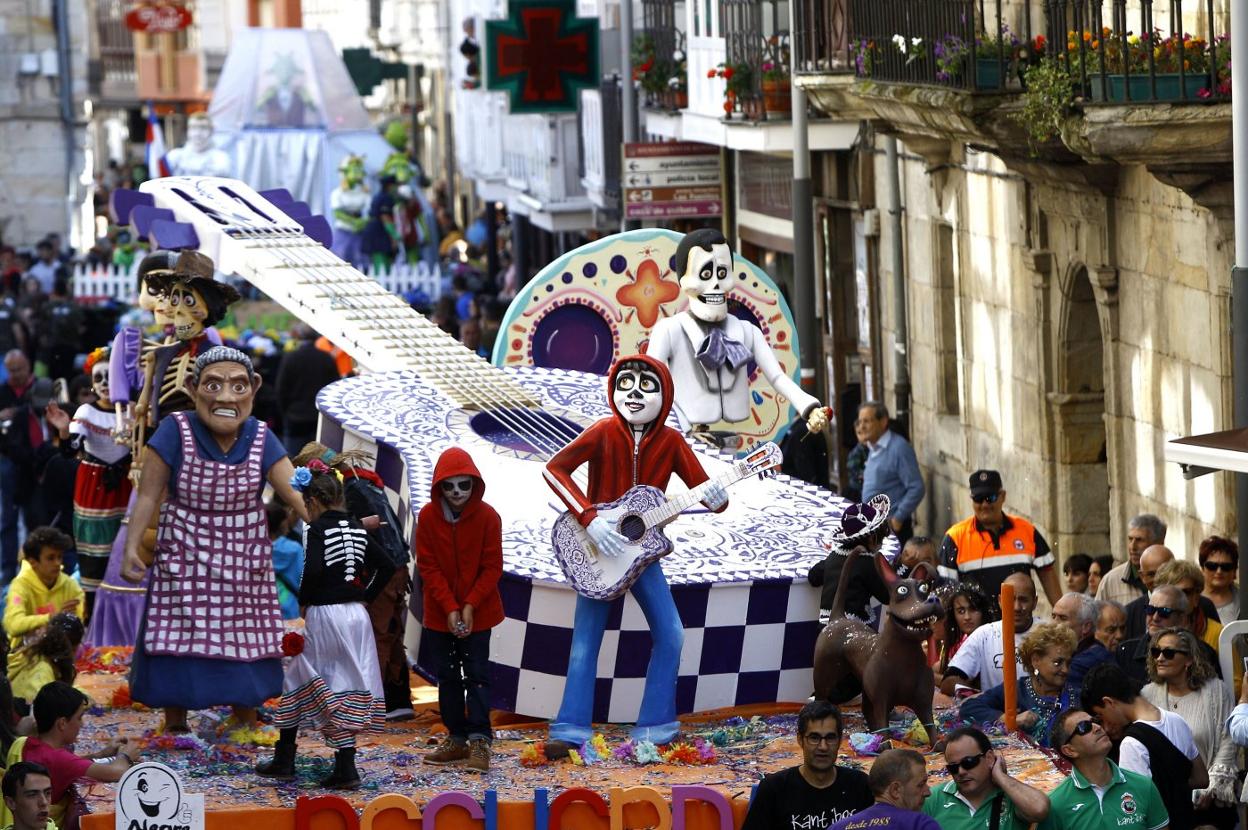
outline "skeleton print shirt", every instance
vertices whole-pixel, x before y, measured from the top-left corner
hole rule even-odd
[[[357,519],[343,511],[329,510],[304,528],[305,566],[299,593],[300,605],[328,605],[351,602],[367,602],[384,586],[394,569]]]

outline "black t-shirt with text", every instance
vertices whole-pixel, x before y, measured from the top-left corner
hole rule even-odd
[[[835,782],[822,790],[809,784],[796,766],[766,776],[760,783],[741,830],[825,830],[833,823],[870,807],[874,802],[866,773],[838,765]]]

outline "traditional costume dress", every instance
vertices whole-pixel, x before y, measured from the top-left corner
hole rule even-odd
[[[83,643],[92,646],[131,646],[136,643],[150,576],[150,570],[138,585],[131,584],[122,577],[125,544],[128,533],[128,523],[124,520],[114,538],[104,577],[98,586],[90,624]],[[144,374],[140,360],[143,348],[142,330],[127,325],[115,336],[110,353],[109,394],[113,402],[133,401],[144,384]],[[197,347],[196,353],[222,342],[215,328],[208,328],[202,337],[206,341]],[[127,517],[132,510],[136,492],[132,490],[125,511]],[[158,402],[153,401],[153,409],[158,410]],[[165,368],[171,359],[164,360]]]
[[[78,436],[78,443],[83,455],[75,478],[73,528],[83,587],[89,591],[95,590],[105,575],[112,545],[119,531],[128,506],[131,493],[129,448],[116,442],[113,436],[117,418],[111,407],[103,410],[95,404],[83,404],[75,413],[69,429],[71,435]]]
[[[329,510],[305,527],[305,567],[299,591],[300,604],[306,606],[305,648],[286,667],[281,699],[273,718],[273,725],[283,729],[306,723],[320,727],[329,746],[337,750],[355,746],[356,733],[380,730],[385,722],[385,698],[373,632],[365,603],[385,585],[394,570],[359,522],[345,511]]]
[[[248,417],[231,449],[222,453],[214,437],[194,413],[176,412],[164,420],[147,445],[170,467],[169,496],[160,513],[156,552],[144,614],[131,671],[132,697],[151,707],[205,708],[216,705],[255,707],[280,693],[282,687],[281,640],[283,631],[262,494],[268,470],[286,455],[281,443],[258,419]]]

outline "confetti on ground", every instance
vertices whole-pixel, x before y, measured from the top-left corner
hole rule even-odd
[[[613,786],[647,785],[665,789],[677,784],[706,784],[747,800],[752,786],[765,774],[800,763],[795,706],[754,707],[703,714],[686,719],[679,744],[663,747],[631,743],[627,726],[604,725],[586,746],[591,763],[547,762],[540,749],[546,738],[544,723],[518,723],[499,712],[491,771],[483,776],[460,768],[424,765],[421,758],[445,735],[433,704],[418,705],[416,720],[387,725],[383,734],[363,736],[356,757],[365,784],[358,792],[340,793],[360,807],[381,793],[398,792],[423,801],[442,791],[462,791],[480,799],[486,789],[496,790],[501,801],[531,801],[533,788],[546,786],[552,799],[565,788],[583,786],[604,793]],[[225,708],[192,714],[192,735],[157,735],[162,719],[159,711],[96,706],[85,720],[78,747],[89,752],[119,734],[141,740],[144,760],[158,760],[181,772],[190,791],[204,793],[208,808],[293,806],[297,796],[323,794],[317,782],[331,772],[332,754],[315,730],[301,730],[296,781],[276,783],[253,774],[254,765],[271,757],[271,747],[256,746],[237,730],[221,731],[230,714]],[[1045,753],[1015,736],[993,735],[994,744],[1004,753],[1011,773],[1048,791],[1063,779]],[[83,673],[76,682],[97,702],[111,701],[125,683],[124,676],[110,671]],[[113,785],[94,784],[82,790],[92,812],[112,812]],[[842,764],[868,770],[874,756],[855,753],[849,739],[842,743]],[[858,710],[846,708],[846,737],[868,732]],[[928,753],[932,787],[947,780],[942,756]],[[896,719],[892,725],[892,745],[901,747],[914,719]]]

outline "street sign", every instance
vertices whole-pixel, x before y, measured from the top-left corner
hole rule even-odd
[[[622,179],[625,219],[662,219],[718,216],[722,214],[722,181],[720,173],[720,150],[717,146],[688,142],[664,142],[660,143],[626,143],[623,148]]]
[[[167,33],[180,31],[188,27],[192,20],[192,13],[182,5],[158,3],[139,5],[131,8],[124,17],[125,24],[130,31],[153,33]]]

